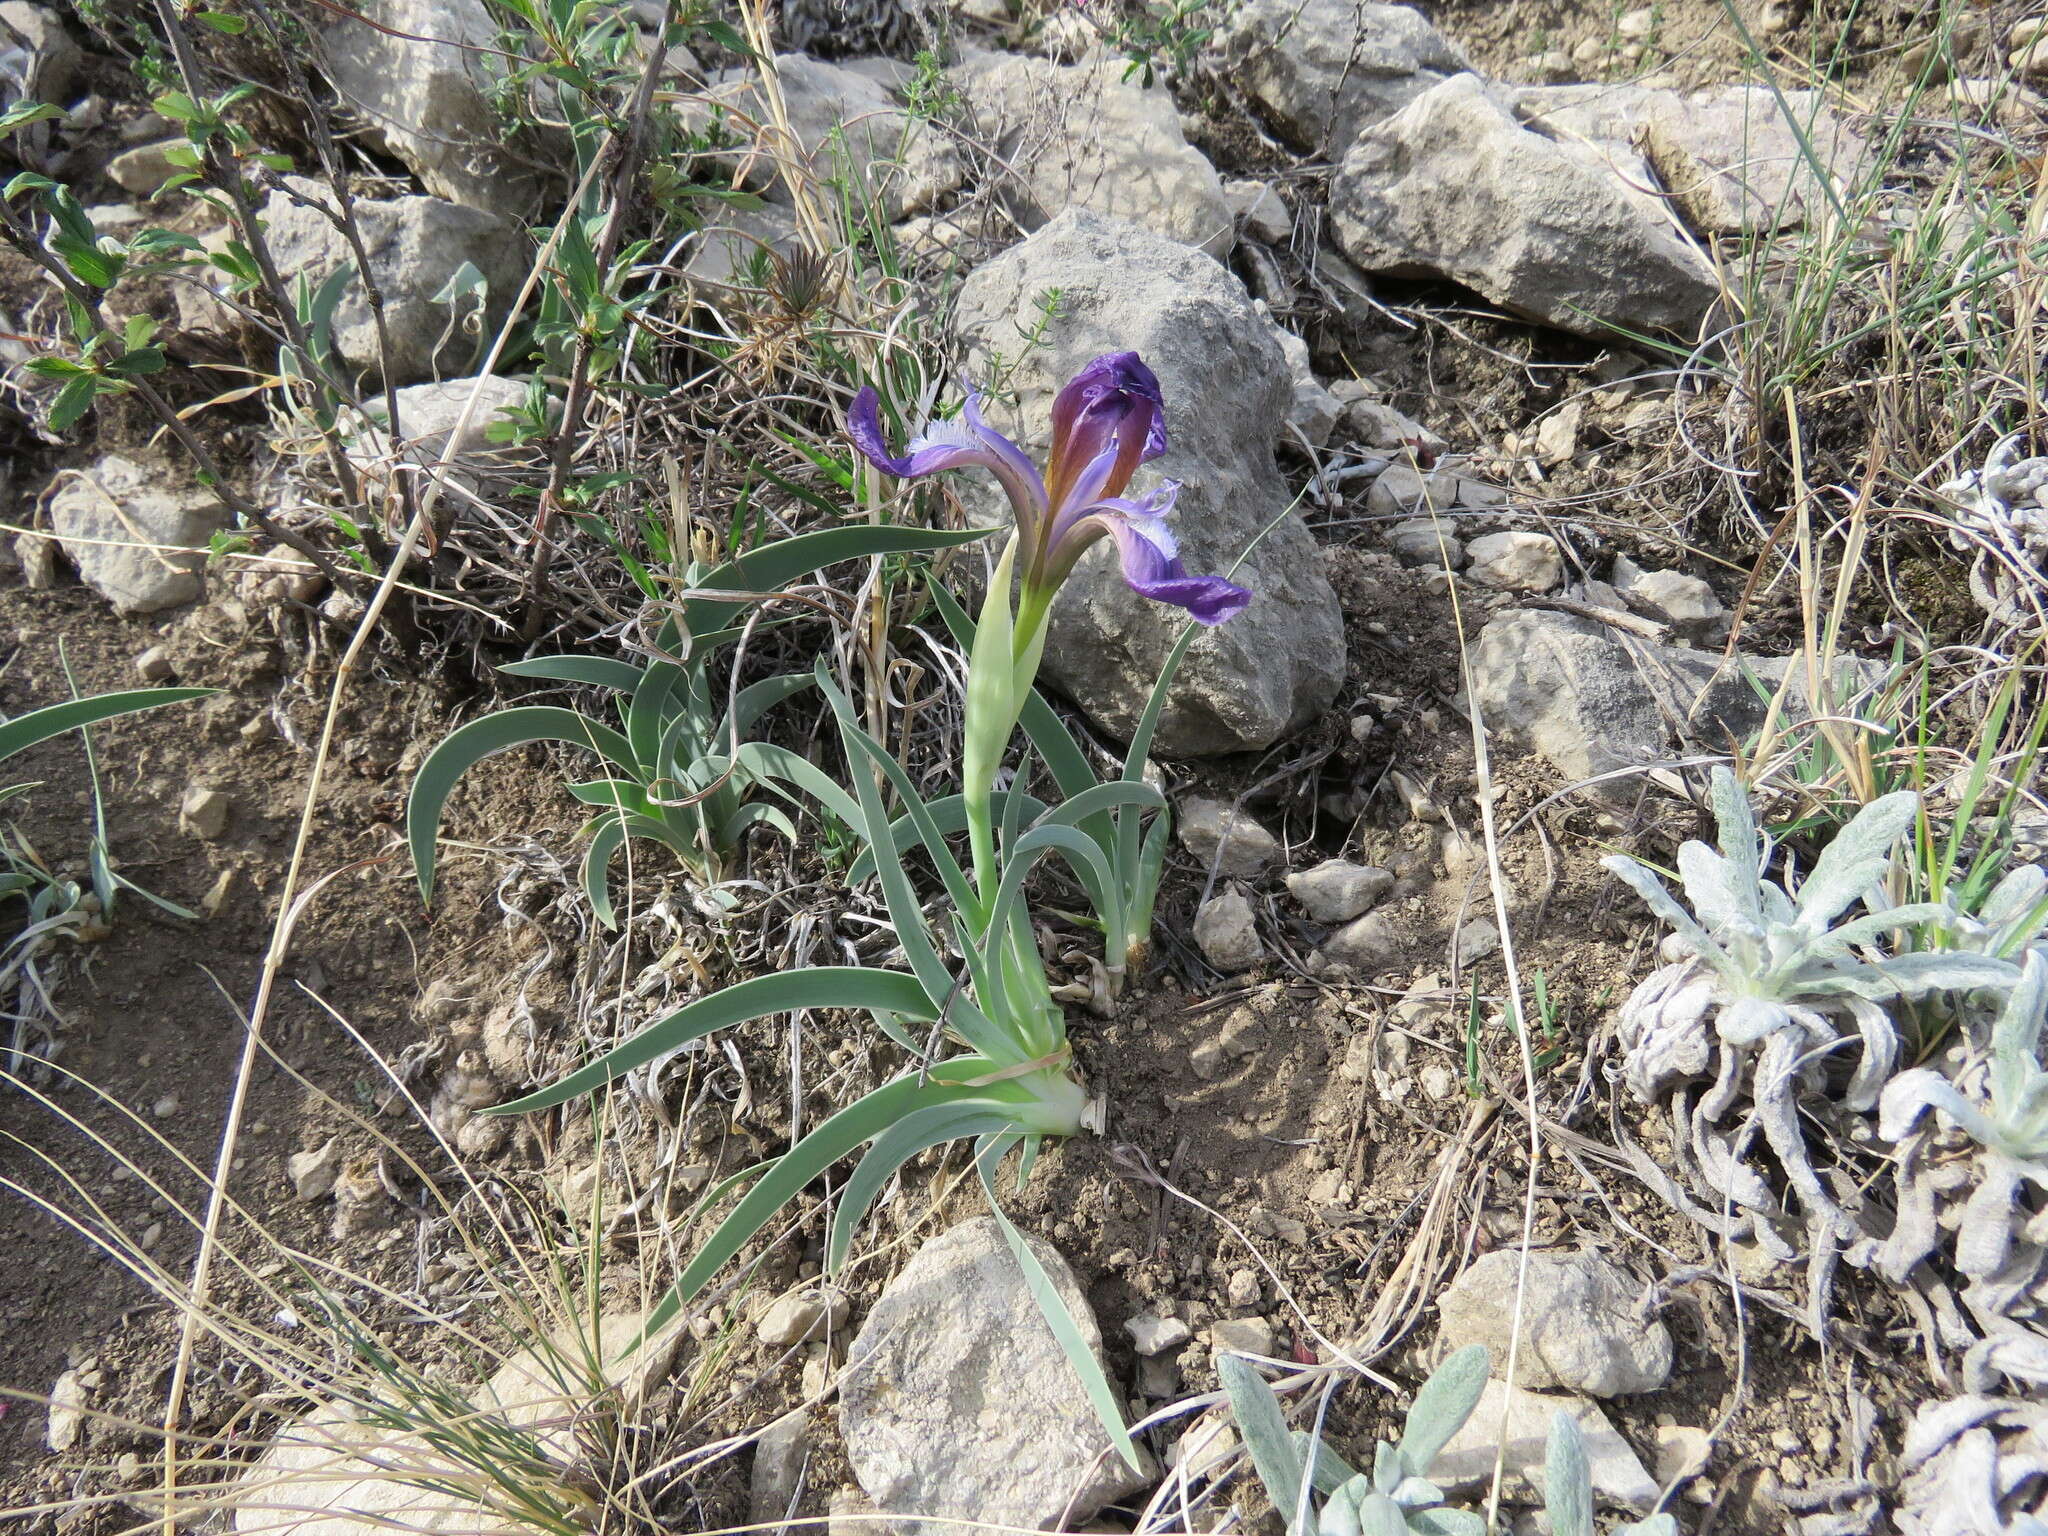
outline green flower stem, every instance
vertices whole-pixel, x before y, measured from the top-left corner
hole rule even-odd
[[[1051,593],[1025,588],[1022,613],[1013,612],[1012,589],[1019,539],[1013,534],[993,572],[970,654],[963,735],[962,790],[976,892],[982,905],[971,924],[977,937],[985,934],[993,915],[989,907],[1001,874],[995,840],[992,797],[1001,763],[1031,690],[1042,658]]]

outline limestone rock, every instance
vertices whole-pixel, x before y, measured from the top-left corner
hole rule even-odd
[[[1229,974],[1251,969],[1263,959],[1263,947],[1257,931],[1253,906],[1241,892],[1233,888],[1212,897],[1200,905],[1193,926],[1193,935],[1204,956],[1217,970]]]
[[[1143,1314],[1127,1320],[1125,1326],[1133,1341],[1133,1349],[1142,1357],[1152,1357],[1177,1349],[1191,1337],[1190,1326],[1182,1319],[1151,1314]]]
[[[1285,245],[1293,234],[1293,219],[1284,201],[1269,183],[1252,180],[1225,180],[1222,185],[1225,198],[1241,227],[1258,239],[1273,245]]]
[[[409,167],[433,197],[511,217],[521,217],[538,198],[547,180],[508,145],[508,129],[486,97],[483,64],[498,44],[498,29],[484,0],[367,0],[353,8],[364,20],[343,16],[328,21],[321,34],[326,74],[344,101],[369,124],[371,141]]]
[[[684,275],[697,285],[714,290],[752,285],[756,277],[770,275],[774,255],[789,257],[801,249],[803,244],[793,212],[779,204],[769,203],[756,208],[731,207],[712,214],[696,234],[683,265]]]
[[[1317,951],[1318,957],[1327,965],[1356,974],[1360,979],[1369,980],[1397,964],[1402,956],[1399,939],[1385,915],[1379,912],[1369,912],[1332,933]]]
[[[1705,580],[1676,571],[1645,571],[1623,556],[1616,556],[1613,585],[1630,606],[1673,627],[1681,633],[1697,638],[1706,638],[1726,617],[1726,610]]]
[[[383,299],[391,346],[390,381],[400,385],[466,371],[478,342],[466,323],[475,313],[474,301],[465,295],[451,303],[436,299],[466,262],[474,266],[487,283],[482,319],[485,333],[496,330],[527,271],[528,244],[522,229],[497,215],[430,196],[359,200],[353,206]],[[318,209],[298,207],[281,191],[273,193],[260,211],[278,268],[317,289],[337,268],[355,266],[349,245]],[[337,355],[348,367],[376,374],[382,365],[372,313],[360,277],[352,277],[333,314],[333,341]],[[180,323],[187,330],[238,330],[241,318],[190,283],[178,288]],[[314,203],[325,206],[329,195],[320,183],[292,176],[287,184]]]
[[[669,1373],[684,1335],[681,1319],[645,1338],[646,1314],[637,1311],[606,1314],[598,1320],[596,1338],[591,1337],[584,1319],[557,1329],[546,1342],[512,1354],[475,1394],[477,1409],[496,1413],[511,1425],[534,1433],[544,1451],[566,1461],[576,1453],[576,1416],[594,1411],[632,1412]]]
[[[975,376],[986,376],[994,352],[1015,363],[1006,380],[1016,406],[988,405],[991,421],[1041,459],[1049,443],[1051,398],[1079,368],[1104,351],[1136,349],[1161,380],[1169,449],[1140,471],[1129,494],[1142,495],[1164,476],[1181,482],[1174,532],[1190,572],[1223,573],[1279,518],[1233,576],[1255,595],[1246,613],[1197,637],[1169,694],[1157,741],[1163,752],[1196,755],[1258,749],[1316,716],[1332,699],[1345,671],[1342,617],[1313,536],[1296,512],[1272,452],[1293,395],[1283,354],[1237,279],[1212,260],[1129,222],[1075,210],[976,270],[962,287],[954,324]],[[1137,597],[1126,585],[1106,540],[1085,554],[1054,608],[1043,675],[1106,730],[1127,737],[1184,622],[1180,612]],[[968,504],[990,521],[1008,515],[998,495]],[[1058,313],[1047,323],[1037,306],[1048,287],[1062,291]],[[1043,344],[1019,351],[1017,337],[1043,326]],[[963,498],[974,489],[957,476]]]
[[[123,614],[144,614],[193,601],[203,590],[203,572],[212,535],[227,526],[229,513],[209,491],[178,488],[161,469],[150,468],[118,455],[106,455],[85,470],[68,474],[48,502],[52,531],[84,581]]]
[[[0,5],[0,92],[8,104],[25,99],[63,104],[67,100],[83,55],[69,36],[58,13],[25,0],[5,0]]]
[[[1333,230],[1340,250],[1368,273],[1455,279],[1516,313],[1564,329],[1600,335],[1611,324],[1638,331],[1692,331],[1718,294],[1712,268],[1660,215],[1646,209],[1606,171],[1520,124],[1477,76],[1465,73],[1445,80],[1353,140],[1333,181],[1330,202]]]
[[[316,1149],[291,1153],[287,1159],[287,1174],[296,1197],[301,1201],[316,1202],[333,1191],[341,1167],[342,1155],[339,1137],[330,1136],[322,1146]]]
[[[1519,1287],[1522,1258],[1517,1250],[1499,1250],[1479,1257],[1438,1300],[1446,1350],[1477,1343],[1487,1345],[1498,1370],[1504,1370],[1521,1290],[1521,1338],[1517,1358],[1517,1384],[1535,1390],[1555,1388],[1601,1398],[1655,1390],[1669,1378],[1674,1356],[1673,1341],[1664,1323],[1639,1315],[1640,1287],[1606,1261],[1587,1252],[1529,1252],[1526,1288]]]
[[[1404,568],[1445,568],[1456,570],[1464,565],[1466,558],[1464,545],[1451,530],[1450,521],[1437,522],[1427,518],[1403,519],[1387,530],[1384,536],[1389,549]]]
[[[851,1301],[845,1292],[832,1287],[810,1286],[788,1292],[772,1302],[757,1322],[756,1329],[762,1342],[772,1347],[781,1348],[823,1337],[830,1331],[844,1327],[850,1315]]]
[[[1564,563],[1557,543],[1547,535],[1528,531],[1507,531],[1474,538],[1467,546],[1469,577],[1480,584],[1502,590],[1539,593],[1551,591],[1563,583]]]
[[[1375,478],[1367,496],[1367,511],[1374,517],[1399,517],[1407,521],[1427,521],[1414,514],[1452,509],[1459,504],[1458,481],[1454,475],[1437,472],[1424,472],[1407,463],[1393,463]]]
[[[494,424],[526,403],[529,389],[523,380],[499,377],[421,383],[395,391],[401,440],[395,451],[385,424],[359,434],[348,442],[350,455],[366,478],[383,479],[391,473],[394,461],[429,469],[443,462],[472,488],[482,479],[498,479],[541,462],[537,449],[493,442],[490,435]],[[382,424],[385,412],[381,394],[365,400],[365,409]],[[480,395],[466,431],[457,432],[473,390]]]
[[[1475,687],[1487,724],[1508,742],[1542,752],[1563,775],[1574,780],[1662,760],[1680,748],[1680,737],[1717,751],[1759,728],[1766,708],[1748,679],[1753,676],[1773,691],[1786,675],[1786,659],[1741,657],[1726,661],[1715,655],[1637,640],[1606,624],[1553,612],[1517,611],[1496,617],[1483,628],[1474,657]],[[1784,723],[1811,717],[1802,670],[1796,664]],[[1863,665],[1846,662],[1838,679],[1838,698],[1850,696],[1870,680]]]
[[[791,1503],[800,1488],[811,1445],[810,1415],[807,1409],[799,1408],[779,1417],[764,1429],[755,1444],[750,1481],[750,1522],[766,1527],[787,1518],[792,1512]]]
[[[50,1391],[44,1442],[48,1450],[59,1455],[72,1451],[78,1444],[84,1428],[89,1393],[77,1369],[67,1369],[58,1376]]]
[[[1451,1499],[1482,1489],[1491,1482],[1498,1454],[1504,1445],[1508,1483],[1521,1498],[1542,1489],[1548,1439],[1554,1415],[1561,1410],[1573,1417],[1583,1441],[1595,1496],[1640,1511],[1655,1503],[1660,1488],[1597,1406],[1582,1398],[1542,1395],[1490,1378],[1475,1410],[1430,1466],[1429,1478]]]
[[[1328,145],[1341,150],[1361,128],[1392,113],[1446,77],[1472,68],[1460,50],[1411,7],[1349,0],[1238,0],[1226,13],[1215,42],[1232,78],[1281,132],[1299,147],[1313,151]]]
[[[860,1484],[900,1536],[948,1536],[955,1527],[917,1518],[928,1516],[1032,1528],[1048,1526],[1063,1513],[1084,1521],[1105,1504],[1146,1485],[1113,1451],[994,1217],[964,1222],[924,1245],[879,1298],[852,1346],[840,1391],[840,1412],[847,1457]],[[1026,1238],[1092,1349],[1101,1350],[1100,1336],[1088,1304],[1064,1259],[1047,1242]]]
[[[1366,397],[1345,402],[1340,427],[1362,446],[1390,453],[1410,452],[1429,462],[1446,449],[1447,442],[1428,428],[1382,401]]]
[[[367,1531],[392,1528],[458,1536],[518,1536],[529,1528],[508,1516],[495,1514],[444,1485],[473,1486],[476,1473],[421,1439],[360,1422],[346,1407],[330,1406],[316,1410],[279,1435],[243,1476],[233,1499],[233,1528],[238,1536],[364,1536]],[[420,1486],[423,1480],[438,1480],[442,1488]]]
[[[953,75],[1005,172],[996,183],[1000,195],[1026,230],[1036,230],[1071,207],[1129,220],[1180,244],[1223,256],[1234,242],[1234,220],[1216,172],[1200,152],[1186,143],[1173,100],[1163,88],[1148,90],[1125,78],[1121,60],[1064,66],[1035,57],[971,50]]]
[[[1395,878],[1389,870],[1332,858],[1306,871],[1287,876],[1288,891],[1312,919],[1325,923],[1347,922],[1364,914],[1391,889]]]
[[[1292,398],[1287,413],[1287,423],[1314,449],[1327,444],[1342,414],[1342,407],[1334,395],[1322,385],[1313,372],[1309,348],[1305,340],[1275,323],[1274,331],[1287,364],[1291,380]]]
[[[186,141],[180,140],[167,140],[162,142],[140,145],[124,151],[107,163],[107,176],[125,190],[139,197],[152,197],[177,170],[166,157],[166,151]]]
[[[1279,841],[1250,815],[1234,809],[1223,801],[1192,797],[1181,805],[1175,829],[1183,848],[1205,867],[1226,878],[1256,880],[1283,862],[1285,853]]]
[[[818,60],[796,52],[776,57],[778,82],[790,126],[818,182],[842,181],[856,198],[872,197],[889,220],[931,210],[941,198],[961,185],[964,171],[953,141],[925,119],[913,117],[897,105],[888,86],[861,68]],[[788,191],[780,184],[768,195],[786,200]]]
[[[1646,86],[1601,83],[1510,89],[1507,97],[1514,113],[1590,165],[1602,166],[1644,207],[1661,211],[1666,197],[1700,235],[1754,234],[1795,227],[1827,209],[1830,190],[1842,196],[1861,173],[1869,149],[1817,91],[1789,91],[1783,96],[1798,131],[1771,90],[1761,85],[1734,84],[1689,94]],[[1799,135],[1804,134],[1823,172],[1817,174]]]

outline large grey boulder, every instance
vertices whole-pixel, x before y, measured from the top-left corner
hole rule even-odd
[[[0,0],[0,100],[8,104],[25,99],[65,104],[74,79],[82,60],[81,52],[69,36],[58,13],[28,0]]]
[[[145,614],[192,601],[200,595],[210,538],[229,523],[228,511],[209,491],[180,489],[158,468],[147,468],[119,455],[106,455],[87,469],[68,472],[48,503],[52,531],[84,581],[123,614]]]
[[[812,176],[821,181],[842,181],[855,196],[872,196],[890,221],[932,209],[941,197],[962,185],[961,159],[950,138],[924,118],[912,116],[897,105],[887,86],[867,69],[824,62],[796,52],[776,57],[778,82],[791,131],[798,140]],[[787,197],[786,190],[769,195]]]
[[[1605,335],[1607,326],[1686,333],[1694,330],[1719,291],[1711,267],[1661,213],[1621,186],[1617,177],[1570,149],[1523,126],[1477,75],[1461,74],[1444,81],[1354,139],[1333,182],[1330,202],[1333,231],[1341,251],[1369,273],[1453,279],[1520,315],[1568,330]]]
[[[1445,78],[1472,68],[1461,51],[1412,7],[1355,0],[1237,0],[1219,29],[1214,42],[1231,76],[1278,130],[1302,149],[1344,148],[1364,126],[1391,114]]]
[[[1639,1305],[1641,1288],[1599,1256],[1583,1252],[1530,1251],[1525,1278],[1519,1250],[1500,1250],[1479,1257],[1438,1300],[1445,1351],[1480,1343],[1489,1349],[1496,1370],[1504,1376],[1518,1317],[1520,1338],[1516,1356],[1515,1384],[1532,1389],[1560,1389],[1602,1398],[1656,1390],[1670,1377],[1675,1350],[1669,1330],[1658,1319],[1643,1317]]]
[[[1517,117],[1587,163],[1609,171],[1623,194],[1655,214],[1674,207],[1692,229],[1703,235],[1755,234],[1795,227],[1826,210],[1830,195],[1843,196],[1866,164],[1869,149],[1817,91],[1791,91],[1780,97],[1764,86],[1736,84],[1688,94],[1634,85],[1572,84],[1500,88]]]
[[[320,33],[326,73],[340,96],[369,125],[371,143],[403,162],[433,195],[471,207],[519,217],[537,199],[547,178],[507,145],[511,130],[486,99],[479,61],[492,58],[498,46],[498,28],[483,0],[366,0],[353,8],[360,20],[339,8]]]
[[[1139,472],[1131,494],[1141,494],[1166,477],[1182,482],[1174,528],[1190,572],[1223,575],[1269,524],[1274,526],[1233,577],[1255,595],[1247,612],[1201,635],[1190,649],[1164,712],[1157,745],[1168,753],[1199,755],[1261,748],[1317,715],[1334,697],[1346,667],[1342,615],[1315,543],[1277,470],[1272,447],[1294,395],[1281,349],[1237,279],[1207,256],[1125,221],[1073,209],[975,271],[962,287],[953,325],[970,358],[970,377],[987,378],[1000,352],[1011,403],[989,402],[990,419],[1044,462],[1054,394],[1082,365],[1105,351],[1137,350],[1158,375],[1165,399],[1169,449]],[[1127,737],[1185,620],[1181,611],[1147,601],[1128,590],[1109,540],[1085,554],[1054,608],[1043,674],[1106,730]],[[1049,321],[1039,305],[1048,288],[1062,295]],[[1043,328],[1038,346],[1018,345],[1035,328]]]
[[[840,1387],[840,1417],[847,1458],[858,1481],[898,1536],[952,1536],[961,1521],[1027,1529],[1050,1528],[1063,1513],[1077,1521],[1146,1484],[1113,1450],[1049,1324],[1032,1298],[1023,1270],[992,1216],[964,1222],[924,1244],[882,1294],[851,1347]],[[1050,1244],[1025,1238],[1099,1360],[1102,1341],[1093,1315],[1067,1263]]]
[[[1068,208],[1086,209],[1131,220],[1170,239],[1221,257],[1234,242],[1234,218],[1217,173],[1203,155],[1185,142],[1175,104],[1164,88],[1149,90],[1124,79],[1121,64],[1102,62],[1062,66],[1040,58],[971,50],[952,76],[971,108],[979,131],[993,146],[996,190],[1024,228],[1034,231]]]
[[[1474,692],[1488,727],[1508,743],[1541,752],[1566,777],[1575,780],[1667,760],[1689,743],[1722,752],[1762,726],[1767,705],[1754,684],[1774,692],[1791,665],[1795,670],[1784,723],[1811,716],[1801,663],[1780,658],[1733,657],[1641,640],[1619,628],[1589,619],[1546,611],[1515,611],[1493,618],[1481,632],[1474,656]],[[1862,663],[1843,665],[1839,686],[1851,692],[1868,681]]]
[[[527,269],[528,239],[517,226],[490,213],[423,195],[358,201],[354,206],[373,275],[382,295],[391,346],[390,381],[401,386],[442,374],[465,374],[480,341],[500,324]],[[317,206],[300,206],[282,191],[273,192],[260,211],[270,248],[280,272],[317,290],[337,268],[356,266],[349,245],[318,207],[327,205],[328,192],[320,183],[294,177],[286,183]],[[350,279],[332,316],[333,345],[342,363],[376,378],[380,367],[378,334],[359,272]],[[188,330],[237,329],[241,318],[196,284],[177,290],[181,324]],[[478,332],[474,301],[465,295],[451,304],[437,298],[466,262],[476,267],[488,286]]]

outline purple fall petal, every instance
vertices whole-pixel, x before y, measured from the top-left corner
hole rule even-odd
[[[1010,500],[1020,529],[1032,530],[1045,520],[1047,505],[1046,490],[1035,467],[1019,447],[987,424],[980,411],[977,394],[968,394],[960,420],[928,422],[901,455],[890,454],[879,418],[879,398],[873,387],[865,387],[857,393],[847,416],[847,433],[854,446],[880,470],[898,478],[914,479],[954,469],[982,466],[996,475]]]
[[[1246,610],[1253,596],[1248,590],[1217,576],[1190,576],[1178,556],[1177,544],[1165,523],[1164,507],[1170,506],[1178,486],[1169,482],[1144,502],[1117,500],[1101,503],[1087,520],[1097,529],[1108,532],[1116,541],[1124,578],[1132,590],[1149,599],[1185,609],[1197,622],[1210,626],[1221,624]]]

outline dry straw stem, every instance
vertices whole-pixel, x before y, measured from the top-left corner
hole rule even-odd
[[[490,349],[415,512],[392,554],[335,672],[279,901],[279,910],[262,966],[228,1109],[188,1297],[182,1310],[180,1334],[164,1416],[164,1468],[162,1536],[176,1536],[177,1433],[198,1329],[208,1302],[208,1288],[229,1176],[240,1135],[244,1107],[264,1024],[297,920],[325,882],[318,882],[300,895],[299,886],[342,703],[351,676],[429,522],[456,445],[465,440],[480,407],[484,384],[494,375],[517,318],[523,312],[553,256],[564,225],[560,223],[538,255]],[[587,189],[596,169],[595,161],[571,195],[571,207]]]

